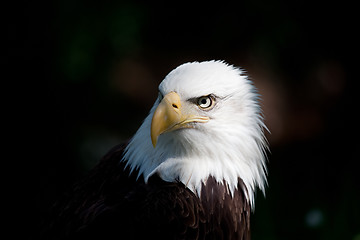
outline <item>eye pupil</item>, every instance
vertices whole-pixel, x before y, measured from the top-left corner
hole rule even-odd
[[[201,104],[206,104],[207,103],[207,99],[203,98],[201,101]]]

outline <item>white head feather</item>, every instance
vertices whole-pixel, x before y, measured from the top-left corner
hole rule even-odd
[[[209,176],[213,176],[219,182],[226,181],[231,195],[238,186],[238,177],[242,179],[247,189],[247,198],[253,207],[255,187],[259,187],[264,192],[266,181],[265,151],[267,143],[262,130],[267,128],[262,121],[261,110],[257,101],[258,96],[250,80],[244,75],[242,70],[229,65],[221,61],[208,61],[206,62],[194,62],[181,65],[168,74],[159,86],[160,93],[164,95],[173,91],[179,95],[182,101],[212,94],[217,97],[215,107],[208,111],[201,111],[202,115],[211,118],[207,123],[197,123],[194,128],[187,128],[178,130],[160,135],[155,149],[151,143],[150,132],[152,117],[161,99],[157,99],[148,116],[132,139],[127,147],[123,159],[132,170],[137,169],[146,182],[153,173],[158,173],[163,180],[171,182],[180,181],[200,196],[201,186]],[[201,110],[194,104],[197,111]]]

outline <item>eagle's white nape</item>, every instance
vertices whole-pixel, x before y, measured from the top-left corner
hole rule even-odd
[[[152,117],[161,99],[157,99],[145,120],[128,145],[122,161],[126,161],[131,170],[139,170],[139,177],[143,176],[146,181],[152,174],[157,173],[165,181],[180,181],[195,193],[200,195],[202,183],[206,183],[206,179],[211,176],[221,183],[225,180],[232,195],[238,184],[238,178],[242,179],[247,189],[246,194],[248,201],[254,207],[254,193],[257,186],[264,192],[266,181],[265,151],[267,144],[263,131],[266,127],[263,122],[261,111],[258,101],[258,95],[252,83],[241,69],[229,65],[222,61],[207,61],[186,63],[171,71],[159,85],[159,90],[162,96],[175,91],[180,97],[182,102],[208,95],[216,96],[216,104],[211,110],[203,111],[194,103],[192,111],[196,111],[208,117],[209,121],[205,123],[195,123],[193,127],[177,130],[160,135],[156,148],[151,144],[150,131]]]

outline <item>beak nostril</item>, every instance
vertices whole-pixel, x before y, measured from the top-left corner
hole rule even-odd
[[[172,107],[177,109],[179,107],[175,104],[172,104]]]

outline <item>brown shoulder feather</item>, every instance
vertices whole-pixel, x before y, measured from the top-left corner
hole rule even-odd
[[[126,145],[120,145],[111,150],[88,175],[69,192],[64,199],[55,205],[51,219],[42,239],[112,239],[117,236],[121,239],[142,239],[146,238],[167,239],[250,239],[250,206],[245,197],[246,188],[240,178],[238,188],[231,197],[226,182],[219,183],[211,176],[202,187],[201,196],[197,196],[183,184],[179,182],[166,182],[156,175],[152,176],[146,184],[141,177],[137,179],[137,173],[136,169],[131,175],[129,170],[121,160]]]

